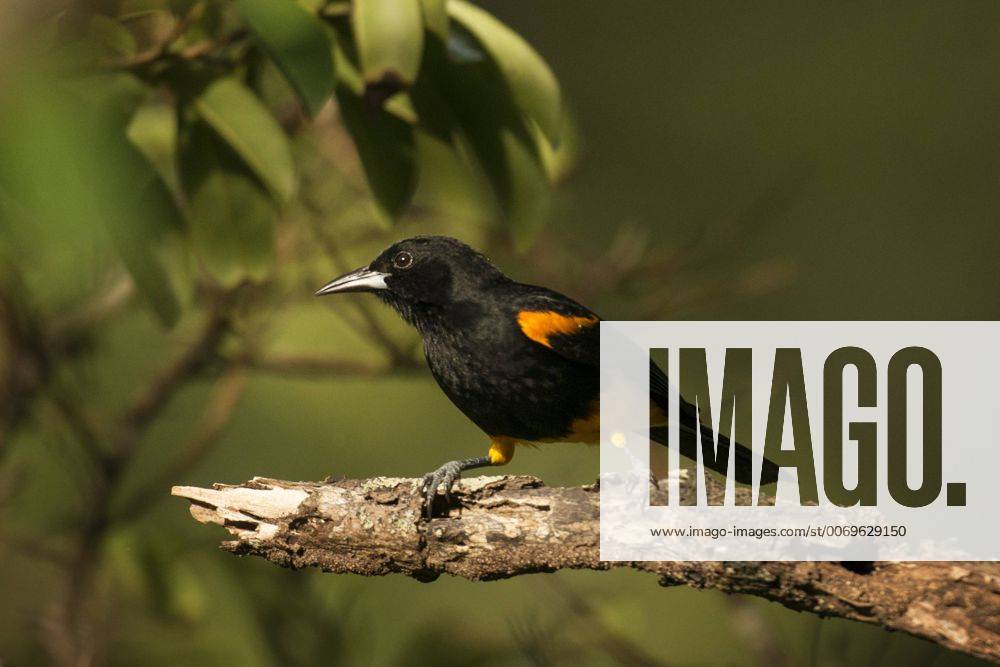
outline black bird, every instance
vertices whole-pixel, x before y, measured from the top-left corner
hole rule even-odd
[[[317,291],[317,295],[353,292],[373,292],[420,332],[427,363],[438,384],[455,405],[491,438],[487,456],[449,461],[424,477],[422,489],[429,518],[438,486],[443,483],[446,498],[462,470],[507,464],[513,457],[516,445],[552,442],[597,442],[599,438],[599,317],[589,309],[551,289],[512,281],[481,254],[454,238],[436,236],[422,236],[403,240],[387,248],[371,264],[336,278]],[[651,439],[666,444],[667,382],[662,370],[650,362],[651,410],[660,414],[660,427],[651,423]],[[736,444],[736,482],[752,484],[750,449]],[[699,424],[694,407],[681,400],[681,429],[699,429],[705,438],[715,436],[709,427]],[[728,451],[729,439],[719,434],[719,452]],[[725,474],[729,456],[722,456],[718,472]]]

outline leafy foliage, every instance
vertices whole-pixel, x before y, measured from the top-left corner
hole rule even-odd
[[[351,3],[316,0],[202,0],[184,3],[153,0],[136,9],[126,1],[104,15],[79,7],[73,20],[80,30],[66,30],[53,41],[50,55],[56,63],[83,60],[102,82],[99,87],[79,86],[75,93],[101,117],[93,119],[117,157],[119,185],[133,204],[105,217],[115,246],[141,292],[165,324],[177,322],[191,287],[173,277],[193,265],[203,276],[224,286],[265,279],[273,253],[278,222],[297,206],[302,171],[291,145],[319,114],[336,114],[353,141],[376,221],[389,226],[406,216],[421,179],[421,137],[433,138],[486,178],[501,214],[496,223],[522,245],[529,242],[544,216],[549,181],[557,175],[550,165],[564,121],[558,84],[545,62],[522,38],[486,12],[461,0],[355,0]],[[84,172],[84,179],[106,180],[107,174]]]
[[[30,598],[51,612],[34,639],[57,664],[83,664],[102,651],[124,662],[176,662],[178,655],[147,655],[150,645],[182,649],[195,662],[232,662],[231,651],[273,654],[276,663],[324,660],[347,635],[339,615],[287,614],[293,603],[315,612],[323,600],[294,592],[217,615],[206,610],[246,592],[244,582],[226,593],[225,576],[197,568],[169,534],[137,528],[164,496],[163,488],[189,474],[221,438],[255,371],[381,375],[414,367],[414,334],[392,330],[377,313],[350,301],[341,338],[360,335],[372,348],[318,361],[279,353],[270,330],[308,300],[318,280],[385,242],[392,224],[421,227],[430,214],[440,230],[468,236],[471,222],[500,248],[529,237],[544,209],[552,156],[566,153],[538,129],[548,124],[536,100],[527,104],[516,71],[540,67],[527,80],[544,81],[548,68],[525,43],[483,12],[473,18],[486,26],[478,34],[451,17],[446,0],[68,0],[49,16],[43,3],[15,40],[0,39],[0,472],[0,510],[10,501],[8,444],[15,434],[75,445],[66,458],[33,446],[32,489],[65,488],[80,496],[58,507],[18,497],[66,549],[54,548],[59,591],[33,591]],[[215,623],[251,627],[260,645],[225,646]],[[208,381],[213,385],[189,424],[171,411]],[[120,597],[132,598],[113,631],[98,622]],[[154,317],[125,317],[134,303]],[[46,477],[44,465],[70,463]]]
[[[199,114],[238,155],[269,189],[278,203],[287,203],[295,196],[296,180],[290,146],[279,125],[248,88],[234,78],[220,78],[211,83],[195,100],[195,107]]]
[[[551,142],[558,141],[561,125],[561,113],[560,92],[557,80],[545,62],[524,39],[485,11],[463,0],[454,0],[448,4],[449,15],[477,39],[490,56],[502,74],[514,102],[523,113],[538,124]]]
[[[411,85],[418,74],[423,48],[423,34],[424,30],[419,0],[356,0],[353,5],[352,23],[364,80],[369,83],[376,84],[383,81],[403,85]]]
[[[189,195],[191,235],[193,244],[212,275],[223,285],[233,285],[246,277],[259,280],[265,276],[272,253],[272,239],[274,227],[275,205],[247,167],[228,146],[212,135],[203,124],[191,127],[181,154],[185,188]]]
[[[313,116],[317,113],[329,97],[335,82],[331,45],[326,32],[311,13],[295,2],[288,0],[281,1],[267,0],[233,0],[241,15],[296,91],[305,109]]]

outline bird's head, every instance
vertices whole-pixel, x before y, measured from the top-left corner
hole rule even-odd
[[[490,286],[508,280],[488,259],[467,245],[453,238],[440,236],[420,236],[397,242],[385,250],[369,264],[332,280],[316,292],[316,296],[352,292],[371,292],[397,310],[405,319],[419,328],[423,328],[430,320],[467,308],[476,301],[475,297]]]

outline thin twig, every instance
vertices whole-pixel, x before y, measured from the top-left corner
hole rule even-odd
[[[563,598],[573,617],[579,620],[584,626],[584,635],[588,641],[599,647],[618,664],[631,665],[638,667],[661,667],[665,664],[648,653],[639,645],[611,629],[601,620],[593,606],[585,598],[569,587],[561,584],[560,580],[547,580],[551,588],[557,591]]]
[[[0,535],[0,548],[5,548],[28,557],[46,562],[61,568],[68,567],[72,561],[69,554],[37,539]]]
[[[178,52],[178,56],[182,59],[187,60],[195,60],[203,58],[212,52],[218,49],[224,48],[246,37],[250,34],[247,29],[241,28],[224,35],[214,38],[207,39],[194,44]]]
[[[65,350],[50,350],[44,332],[42,318],[30,304],[27,288],[23,277],[14,262],[5,261],[0,272],[0,342],[3,346],[2,357],[4,364],[0,378],[0,458],[6,453],[8,445],[14,434],[27,418],[33,403],[52,376],[54,355]]]
[[[59,619],[58,633],[70,654],[78,657],[86,655],[90,649],[89,627],[92,620],[86,612],[86,606],[100,560],[101,546],[113,523],[112,508],[113,496],[146,431],[183,386],[196,378],[205,366],[218,358],[218,349],[230,327],[230,306],[236,289],[213,295],[206,320],[199,334],[181,355],[161,369],[121,418],[117,434],[107,451],[103,453],[102,463],[85,516],[80,523],[79,541],[67,574],[68,586],[63,604],[53,618]]]
[[[248,369],[259,372],[278,375],[293,376],[322,377],[345,375],[355,375],[362,376],[385,375],[398,369],[395,365],[375,364],[348,358],[297,356],[286,355],[280,356],[271,355],[262,357],[246,356],[237,358],[235,362]]]
[[[177,51],[172,51],[171,48],[187,27],[182,19],[177,26],[184,29],[179,32],[175,29],[168,38],[154,47],[128,57],[107,60],[101,65],[103,69],[120,70],[134,70],[143,68],[165,60],[176,59],[187,61],[202,60],[209,58],[211,53],[224,48],[248,36],[250,32],[245,28],[241,28],[220,36],[203,40]]]
[[[81,307],[53,320],[48,327],[51,340],[58,341],[73,337],[81,332],[91,330],[97,325],[120,311],[129,304],[136,294],[135,283],[127,275],[120,275],[112,284],[91,299],[87,300]]]
[[[90,416],[84,410],[75,397],[70,397],[60,387],[48,392],[48,398],[76,439],[91,464],[96,468],[100,468],[107,454],[101,445],[102,439],[100,434],[101,430]]]
[[[151,423],[162,411],[186,381],[192,379],[208,364],[217,359],[217,349],[230,326],[230,317],[227,306],[230,295],[219,295],[210,306],[206,321],[197,337],[179,357],[161,369],[122,417],[118,436],[113,444],[106,463],[113,470],[126,464],[132,456],[142,436]]]
[[[234,410],[247,387],[247,377],[243,370],[233,367],[217,380],[211,396],[194,433],[175,460],[158,472],[153,479],[147,482],[124,503],[122,512],[115,517],[116,523],[134,519],[154,504],[167,497],[165,492],[175,480],[182,477],[196,466],[219,440],[230,422]]]
[[[170,47],[181,37],[187,29],[201,14],[204,8],[204,2],[197,2],[192,5],[184,15],[177,21],[167,36],[159,43],[143,51],[126,58],[109,60],[103,63],[103,67],[109,69],[136,69],[160,60],[168,56]]]

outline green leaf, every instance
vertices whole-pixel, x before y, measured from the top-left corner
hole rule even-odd
[[[208,85],[195,100],[195,106],[202,118],[218,133],[270,190],[279,202],[286,203],[294,197],[297,185],[291,149],[286,136],[277,122],[251,91],[235,78],[221,78]]]
[[[271,199],[239,158],[205,125],[200,123],[191,127],[181,152],[182,175],[190,206],[191,236],[195,251],[210,273],[223,285],[231,286],[246,279],[259,280],[265,276],[272,263],[274,223],[277,212]]]
[[[234,0],[235,5],[246,22],[293,87],[306,110],[311,116],[315,116],[327,101],[336,83],[330,38],[320,21],[294,0]]]
[[[162,180],[140,152],[130,142],[119,139],[104,157],[107,165],[107,177],[110,181],[128,185],[127,189],[119,192],[117,202],[101,197],[101,208],[104,222],[115,249],[132,278],[140,295],[165,326],[172,327],[180,317],[181,307],[180,293],[184,287],[183,262],[180,256],[180,233],[184,226],[184,221],[173,197]]]
[[[181,305],[178,295],[180,283],[184,280],[179,238],[176,232],[185,225],[171,195],[162,180],[147,166],[144,174],[146,183],[135,191],[136,199],[130,206],[116,210],[107,220],[113,241],[123,262],[133,279],[139,293],[165,326],[172,327],[180,317]]]
[[[330,26],[328,29],[336,33],[335,59],[337,63],[338,86],[343,86],[360,97],[364,97],[366,93],[366,87],[357,64],[356,48],[353,36],[347,26],[342,23],[335,26]],[[401,92],[397,94],[392,94],[382,105],[387,111],[407,122],[413,124],[418,122],[412,103],[405,93]],[[373,104],[381,101],[377,96],[369,96]]]
[[[165,95],[155,92],[138,108],[127,126],[126,133],[129,139],[146,158],[174,194],[180,192],[180,186],[176,168],[177,125],[177,116],[175,108]]]
[[[540,160],[550,183],[558,183],[566,179],[575,166],[579,155],[580,138],[575,124],[570,115],[566,114],[563,119],[563,124],[560,133],[560,140],[557,145],[553,145],[544,134],[536,122],[530,121],[530,129],[535,141]]]
[[[446,0],[420,0],[423,16],[424,23],[429,31],[443,41],[447,38],[448,26],[447,4]]]
[[[53,73],[27,65],[24,72],[12,73],[5,81],[5,95],[0,96],[0,153],[6,157],[0,164],[0,199],[3,233],[1,243],[30,269],[27,274],[37,296],[52,294],[61,298],[85,296],[89,281],[79,278],[104,267],[110,256],[117,255],[132,278],[139,295],[165,325],[172,325],[180,315],[181,303],[169,252],[183,225],[177,206],[144,157],[126,138],[125,126],[149,89],[129,75],[94,75],[67,85],[52,78]]]
[[[518,106],[526,115],[536,121],[546,136],[554,143],[558,141],[562,121],[559,85],[549,66],[535,50],[519,35],[487,12],[463,0],[449,0],[447,7],[450,16],[467,30],[479,41],[496,63]]]
[[[132,277],[141,296],[166,326],[173,326],[180,317],[181,268],[175,255],[184,223],[174,198],[144,156],[126,137],[128,124],[146,91],[128,77],[96,77],[89,81],[89,98],[77,111],[92,118],[94,132],[103,139],[104,148],[101,154],[102,168],[95,200],[96,208],[123,263]]]
[[[423,23],[420,0],[353,0],[352,22],[363,78],[368,84],[386,81],[408,85],[413,82],[419,70],[423,46]]]
[[[526,143],[522,134],[514,128],[502,127],[497,136],[485,142],[471,133],[466,133],[473,144],[481,165],[492,183],[502,209],[510,224],[510,233],[517,249],[522,250],[529,247],[543,227],[550,204],[548,181],[533,145]]]
[[[336,93],[344,124],[353,137],[369,187],[379,211],[385,222],[394,222],[400,213],[411,200],[416,187],[417,168],[414,145],[413,126],[384,109],[368,109],[364,101],[345,86],[339,86]]]
[[[88,29],[91,36],[105,49],[118,56],[129,56],[135,54],[137,50],[137,44],[134,36],[123,24],[116,20],[100,14],[95,14],[90,19]]]
[[[420,117],[442,119],[447,116],[439,111],[442,100],[446,101],[453,122],[459,130],[458,148],[461,152],[475,159],[490,183],[500,208],[509,222],[511,235],[519,247],[526,247],[544,222],[549,201],[548,181],[535,137],[504,81],[504,76],[495,62],[484,53],[474,37],[459,26],[449,38],[450,58],[431,54],[428,74],[412,92],[414,104]],[[443,136],[449,126],[443,122],[438,132]]]
[[[448,59],[445,42],[431,36],[428,40],[422,67],[422,75],[408,91],[408,96],[418,120],[420,129],[442,142],[453,144],[459,127],[452,101],[448,99],[448,95],[461,96],[462,90],[452,91],[453,85],[450,77],[452,66]]]

